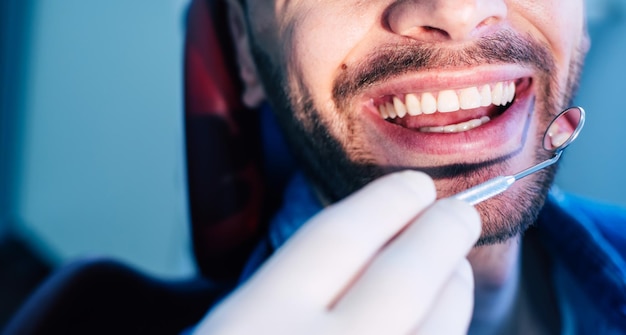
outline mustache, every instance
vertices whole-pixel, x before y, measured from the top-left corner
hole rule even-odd
[[[503,64],[519,64],[533,67],[550,77],[554,67],[554,62],[546,45],[530,37],[525,38],[511,31],[505,30],[477,40],[475,43],[462,49],[452,49],[425,43],[383,45],[360,61],[346,68],[335,80],[333,84],[333,99],[337,106],[344,106],[347,99],[365,90],[374,85],[399,75],[412,72],[440,69],[449,69],[482,65]]]

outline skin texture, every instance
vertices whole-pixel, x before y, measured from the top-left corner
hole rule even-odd
[[[518,303],[520,233],[537,218],[555,172],[552,168],[519,181],[510,190],[477,206],[478,214],[463,204],[440,200],[497,175],[516,173],[549,156],[542,148],[541,136],[551,118],[571,103],[588,45],[582,1],[560,0],[338,0],[248,0],[244,6],[233,0],[230,4],[230,20],[244,87],[243,101],[253,107],[266,100],[272,104],[281,127],[323,202],[334,204],[306,224],[300,232],[249,283],[204,320],[199,332],[267,330],[276,333],[375,333],[401,334],[431,330],[443,333],[466,333],[467,316],[472,313],[470,333],[510,333],[506,328],[523,318],[508,312],[516,305],[527,324],[524,329],[531,332],[546,326],[534,323],[533,311]],[[377,105],[393,96],[464,88],[502,81],[517,82],[516,100],[505,108],[486,107],[462,113],[423,115],[404,121],[385,122],[378,113]],[[397,196],[403,192],[382,178],[384,187],[369,187],[386,175],[396,176],[403,170],[422,170],[427,180],[411,184],[418,194],[432,194],[425,202]],[[304,270],[333,278],[338,268],[352,269],[343,277],[325,286],[335,293],[318,300],[307,295],[317,287],[299,283],[305,278],[290,276]],[[444,125],[466,120],[477,115],[490,115],[492,122],[460,134],[423,134],[416,130],[421,126]],[[359,236],[386,226],[392,231],[366,243],[347,234],[339,243],[328,245],[323,243],[348,221],[355,221],[347,231]],[[481,224],[480,236],[459,238],[460,228],[448,227],[437,233],[428,230],[451,220],[465,227]],[[398,288],[391,297],[404,296],[417,305],[401,300],[382,303],[370,294],[388,285]],[[424,255],[444,255],[453,252],[451,266],[433,266]],[[467,259],[471,265],[474,281],[468,285],[455,285],[464,266]],[[327,268],[321,264],[346,253],[356,256],[342,266]],[[468,242],[474,245],[474,249],[459,252],[456,246]],[[369,246],[362,254],[348,252],[362,243]],[[379,307],[375,312],[354,307],[363,304]],[[399,310],[413,311],[400,321],[396,319]],[[444,326],[456,323],[462,328],[441,332]],[[421,299],[426,292],[441,292],[430,300]],[[389,282],[386,278],[402,278],[403,285]],[[411,219],[394,215],[409,210]],[[239,319],[252,320],[244,326],[235,323]],[[289,299],[281,300],[282,292],[290,292]],[[405,249],[400,240],[404,241],[413,247]],[[415,269],[410,275],[399,269]],[[408,231],[420,231],[407,238]],[[341,306],[353,306],[343,313]]]

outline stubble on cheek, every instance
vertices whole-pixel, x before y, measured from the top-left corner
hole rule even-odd
[[[347,196],[377,177],[381,173],[372,173],[373,165],[353,163],[346,153],[348,150],[339,141],[337,136],[330,131],[335,128],[332,123],[325,120],[314,102],[305,82],[302,68],[292,53],[284,52],[280,61],[276,61],[257,41],[251,40],[251,49],[265,90],[269,101],[273,108],[276,118],[292,152],[296,156],[301,168],[316,186],[326,202],[335,202]],[[346,133],[356,133],[351,127]],[[356,124],[348,121],[341,124]],[[285,45],[290,45],[291,42],[286,41]]]

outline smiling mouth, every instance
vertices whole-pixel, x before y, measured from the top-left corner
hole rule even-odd
[[[409,93],[401,95],[386,95],[375,100],[374,104],[382,118],[391,123],[423,133],[458,133],[472,130],[488,123],[504,113],[513,103],[518,93],[530,86],[530,77],[515,80],[498,82],[456,89],[448,89],[435,92]]]

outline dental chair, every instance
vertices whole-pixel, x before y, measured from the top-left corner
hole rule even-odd
[[[116,260],[101,258],[82,259],[57,270],[24,304],[4,330],[8,334],[178,334],[198,322],[214,302],[230,289],[238,276],[248,255],[264,231],[264,222],[276,204],[280,191],[266,187],[262,170],[259,113],[245,109],[240,100],[240,88],[228,36],[225,4],[214,0],[192,0],[187,15],[187,30],[185,48],[185,124],[190,220],[194,255],[199,272],[198,277],[185,280],[163,280],[150,277]]]

